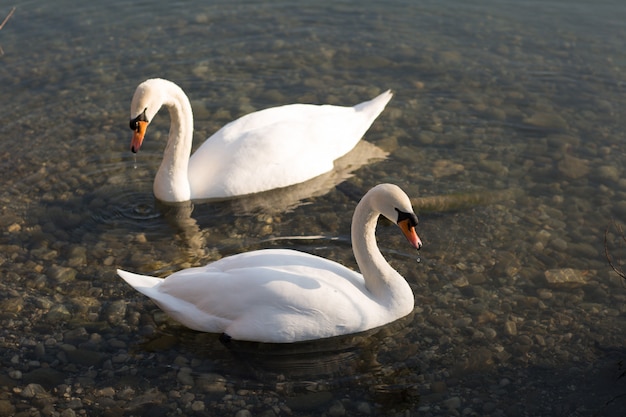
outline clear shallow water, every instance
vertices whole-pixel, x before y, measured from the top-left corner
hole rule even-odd
[[[39,399],[33,404],[43,413],[71,408],[92,415],[130,413],[229,415],[248,407],[253,415],[365,415],[369,414],[450,415],[620,415],[626,390],[618,362],[623,359],[626,289],[608,266],[604,252],[604,229],[626,218],[624,168],[624,6],[619,2],[474,2],[332,2],[305,6],[289,3],[170,3],[44,4],[34,1],[18,4],[16,13],[0,33],[2,94],[0,102],[1,246],[2,359],[0,407],[8,415],[28,410],[33,399],[26,388],[29,381],[42,385],[56,402]],[[414,315],[378,332],[300,347],[244,346],[224,347],[216,336],[195,334],[168,322],[153,304],[129,289],[114,273],[116,267],[163,274],[234,253],[266,247],[294,247],[355,266],[348,241],[349,221],[357,200],[372,184],[394,181],[414,197],[461,196],[460,205],[422,206],[420,234],[426,245],[418,255],[408,249],[393,227],[380,226],[379,243],[390,262],[407,278],[417,296]],[[291,102],[354,104],[390,87],[396,95],[365,138],[391,154],[388,159],[359,169],[347,182],[286,212],[264,209],[249,211],[238,202],[165,209],[155,206],[150,187],[163,150],[169,120],[161,113],[151,126],[145,146],[136,158],[129,152],[128,105],[136,84],[152,76],[173,79],[188,92],[194,109],[197,144],[227,121],[253,110]],[[571,267],[572,284],[548,282]],[[615,256],[622,250],[613,227],[608,241]]]

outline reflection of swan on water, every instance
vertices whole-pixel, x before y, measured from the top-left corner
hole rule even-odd
[[[130,126],[134,131],[130,149],[136,153],[141,145],[148,125],[162,106],[166,107],[170,114],[170,131],[162,162],[156,174],[153,188],[155,196],[161,201],[174,202],[203,199],[220,199],[248,195],[304,182],[332,170],[334,161],[353,149],[390,100],[392,93],[388,91],[369,101],[350,107],[327,105],[294,104],[271,108],[251,113],[227,124],[208,139],[190,156],[193,137],[193,117],[190,102],[181,88],[169,81],[161,79],[149,79],[137,87],[131,103],[131,117]]]
[[[340,183],[350,178],[355,170],[373,161],[386,158],[388,153],[375,145],[365,141],[360,141],[352,151],[335,161],[335,167],[332,171],[325,173],[305,182],[282,188],[245,196],[225,202],[232,212],[238,215],[255,214],[275,214],[282,213],[295,208],[305,199],[321,196],[327,193]]]
[[[176,233],[180,235],[181,239],[189,251],[196,256],[203,256],[205,248],[205,236],[195,219],[191,217],[194,207],[193,203],[189,201],[178,203],[164,203],[157,200],[156,205],[158,210],[169,224],[173,227]]]
[[[413,319],[414,313],[409,315],[386,326],[376,328],[360,333],[333,337],[324,339],[287,344],[283,343],[265,343],[241,341],[230,339],[220,338],[229,351],[260,379],[267,380],[271,375],[292,378],[328,376],[343,377],[348,377],[356,374],[375,371],[381,367],[378,358],[379,349],[384,345],[384,338],[402,331]]]
[[[414,353],[414,349],[407,349],[406,345],[414,343],[406,336],[411,330],[411,326],[415,313],[410,314],[388,325],[359,333],[311,341],[292,343],[266,343],[242,341],[227,339],[221,335],[191,331],[183,328],[169,327],[166,332],[159,331],[147,337],[138,345],[142,350],[153,351],[170,351],[175,345],[199,359],[206,358],[223,364],[224,370],[216,369],[217,372],[235,372],[245,374],[252,372],[256,378],[265,381],[292,379],[327,377],[348,377],[368,373],[375,373],[384,367],[389,375],[389,367],[400,368]],[[389,364],[389,354],[393,355],[393,363]],[[239,370],[234,369],[239,366]]]
[[[381,214],[398,225],[412,246],[419,249],[421,242],[415,231],[417,220],[408,197],[398,186],[383,183],[367,192],[356,207],[352,223],[352,242],[355,258],[363,275],[327,259],[292,250],[270,249],[254,251],[223,258],[204,267],[186,269],[173,274],[166,279],[144,276],[118,270],[118,274],[137,290],[146,295],[176,320],[190,328],[201,331],[224,334],[237,340],[284,343],[318,339],[364,331],[389,323],[407,315],[413,310],[414,296],[406,280],[387,263],[376,244],[375,231],[378,218]]]
[[[383,159],[388,154],[373,144],[361,140],[354,149],[344,156],[335,161],[335,169],[303,183],[264,192],[226,201],[214,202],[213,206],[207,210],[211,215],[218,214],[220,218],[225,215],[234,216],[257,214],[267,214],[272,215],[285,212],[295,208],[305,199],[317,197],[325,194],[331,190],[338,184],[351,177],[353,171],[375,159]],[[156,208],[180,236],[182,241],[194,254],[201,255],[206,248],[206,234],[192,215],[195,204],[202,204],[202,201],[174,203],[165,203],[157,200]]]
[[[415,388],[415,378],[420,373],[419,364],[413,358],[415,341],[411,339],[412,325],[415,313],[413,312],[403,318],[387,325],[356,334],[347,335],[312,341],[284,344],[265,343],[228,340],[215,334],[197,332],[182,328],[168,327],[167,333],[158,332],[143,341],[139,347],[144,351],[171,352],[173,347],[177,350],[186,352],[201,364],[207,359],[211,364],[211,373],[206,375],[202,365],[192,368],[192,375],[199,386],[205,378],[212,382],[216,375],[227,375],[245,381],[244,386],[251,388],[267,387],[285,397],[286,401],[305,401],[308,394],[333,392],[335,398],[343,398],[348,395],[356,395],[355,390],[360,390],[358,397],[371,399],[378,403],[393,401],[392,407],[398,407],[401,401],[407,401]]]

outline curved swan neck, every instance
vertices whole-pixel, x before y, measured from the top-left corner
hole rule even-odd
[[[168,109],[170,117],[170,127],[168,141],[163,155],[163,159],[155,178],[154,187],[154,193],[159,200],[170,202],[186,201],[191,199],[191,194],[188,176],[188,168],[193,138],[193,115],[190,102],[181,88],[167,81],[162,87],[163,101],[162,105]]]
[[[406,294],[411,294],[411,299],[403,300],[413,306],[412,292],[407,290],[408,284],[402,276],[390,266],[381,253],[377,245],[375,234],[377,222],[380,213],[372,208],[371,194],[366,194],[356,208],[352,220],[351,238],[354,254],[367,288],[379,303],[386,305],[390,307],[398,304],[398,298],[406,299]]]

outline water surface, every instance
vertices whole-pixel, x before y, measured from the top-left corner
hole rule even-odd
[[[1,329],[0,416],[37,408],[42,414],[69,409],[89,415],[233,415],[246,409],[253,415],[619,415],[626,405],[623,373],[626,288],[605,259],[605,237],[616,263],[625,252],[616,227],[626,219],[626,192],[624,139],[626,6],[619,2],[400,1],[378,2],[168,2],[48,3],[37,0],[19,3],[13,17],[0,32],[2,93],[0,103],[0,173],[4,181],[0,198]],[[416,200],[424,249],[418,254],[409,249],[395,228],[382,222],[377,236],[384,254],[415,290],[416,308],[412,315],[383,329],[323,342],[281,347],[253,344],[223,345],[217,336],[191,332],[168,320],[152,303],[126,286],[114,273],[117,267],[164,276],[183,267],[199,265],[234,253],[268,247],[293,247],[355,267],[349,243],[349,222],[356,202],[367,189],[380,182],[395,182]],[[136,84],[151,76],[172,79],[188,93],[195,113],[195,146],[225,123],[251,111],[291,102],[357,104],[390,87],[396,95],[365,137],[390,155],[357,170],[351,178],[286,210],[253,201],[161,207],[150,191],[167,135],[168,115],[162,111],[151,125],[144,147],[136,157],[129,152],[128,107]],[[261,199],[267,203],[284,199],[271,193]],[[36,395],[29,383],[39,384],[45,391]],[[0,19],[11,9],[2,5]]]

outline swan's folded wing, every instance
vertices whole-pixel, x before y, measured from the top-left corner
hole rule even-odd
[[[190,158],[188,172],[192,195],[214,198],[251,194],[301,183],[332,170],[334,161],[349,152],[360,140],[387,103],[378,98],[354,107],[346,107],[327,105],[320,106],[297,104],[271,108],[246,115],[226,125],[203,143]],[[378,108],[370,111],[357,111],[356,107],[361,109],[368,103]]]

